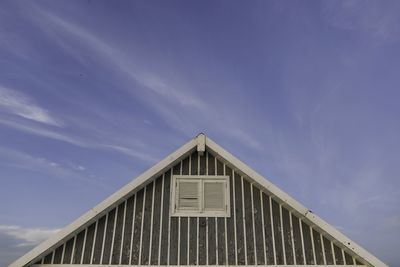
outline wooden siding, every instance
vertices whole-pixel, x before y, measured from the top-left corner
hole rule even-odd
[[[34,263],[45,264],[139,265],[325,265],[356,265],[359,261],[354,258],[337,243],[309,225],[266,193],[263,189],[252,184],[250,180],[236,172],[234,167],[224,163],[207,151],[202,156],[194,152],[167,171],[114,206],[109,208],[108,212],[86,226],[54,249],[43,254],[41,259]],[[229,175],[230,187],[231,216],[227,218],[203,217],[170,217],[170,188],[171,178],[173,174],[188,175]]]

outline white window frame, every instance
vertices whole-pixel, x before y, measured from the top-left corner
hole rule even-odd
[[[173,175],[171,180],[170,209],[170,215],[174,217],[230,217],[230,189],[229,176],[219,175]],[[179,180],[184,181],[198,181],[200,186],[199,187],[199,202],[200,206],[199,211],[186,210],[177,210],[178,197],[177,190],[176,191]],[[212,181],[224,183],[226,185],[225,192],[225,203],[226,207],[225,210],[213,211],[204,209],[204,181]]]

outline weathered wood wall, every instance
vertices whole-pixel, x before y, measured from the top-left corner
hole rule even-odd
[[[234,171],[233,167],[225,164],[208,152],[201,156],[194,152],[145,187],[134,193],[130,197],[113,207],[104,215],[86,227],[54,250],[48,252],[36,263],[49,264],[74,264],[137,265],[295,265],[329,264],[334,265],[355,265],[360,263],[337,245],[273,199],[268,194]],[[169,217],[171,174],[209,175],[229,175],[230,181],[231,217],[227,218],[203,217]]]

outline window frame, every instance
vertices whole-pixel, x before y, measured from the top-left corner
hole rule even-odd
[[[229,176],[225,175],[173,175],[171,180],[170,207],[170,216],[175,217],[230,217],[230,181]],[[178,185],[179,180],[184,181],[191,181],[195,182],[197,180],[199,183],[199,206],[200,206],[198,211],[188,210],[180,210],[177,208],[179,195],[177,191]],[[224,183],[226,185],[225,190],[225,210],[204,210],[204,181],[212,181]]]

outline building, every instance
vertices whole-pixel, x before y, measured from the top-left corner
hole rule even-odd
[[[200,134],[102,202],[55,235],[44,242],[10,265],[11,267],[90,266],[131,265],[135,266],[150,265],[229,265],[233,266],[240,265],[248,266],[261,265],[309,265],[318,266],[343,265],[386,266],[385,264],[338,231],[203,134]]]

